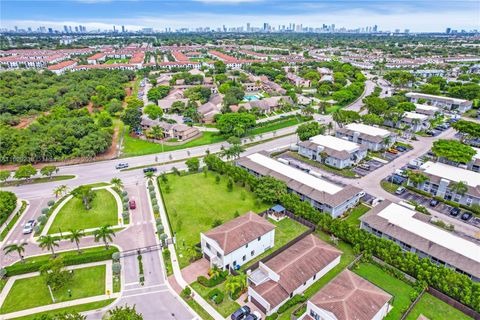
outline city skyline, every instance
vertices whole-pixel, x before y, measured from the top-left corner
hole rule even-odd
[[[444,32],[447,27],[458,30],[468,30],[477,29],[480,18],[480,3],[473,1],[459,1],[454,3],[439,1],[366,1],[362,2],[344,1],[329,3],[322,1],[304,1],[300,2],[251,0],[193,0],[177,2],[169,1],[140,1],[80,0],[76,1],[2,1],[1,29],[12,29],[16,26],[23,29],[41,27],[63,30],[64,26],[84,26],[89,30],[110,30],[114,25],[119,28],[124,25],[127,30],[136,31],[146,28],[163,31],[167,28],[174,30],[185,28],[192,30],[208,27],[214,30],[225,27],[230,28],[245,27],[248,21],[252,27],[261,28],[266,23],[276,29],[280,26],[293,24],[316,28],[333,24],[350,30],[369,26],[378,25],[380,30],[392,31],[408,29],[413,32]]]

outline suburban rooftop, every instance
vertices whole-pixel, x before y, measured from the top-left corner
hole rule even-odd
[[[480,185],[480,173],[465,169],[445,164],[444,163],[428,161],[420,167],[424,172],[424,173],[450,180],[456,182],[464,181],[468,186],[475,188]]]
[[[359,149],[359,145],[353,142],[340,138],[339,138],[332,136],[322,135],[318,135],[313,137],[312,138],[311,136],[310,141],[314,143],[334,150],[341,151],[346,151],[350,153],[358,150]]]
[[[359,132],[367,135],[376,136],[386,137],[390,135],[391,133],[390,131],[380,128],[368,125],[357,123],[352,123],[347,125],[344,127],[350,130]]]

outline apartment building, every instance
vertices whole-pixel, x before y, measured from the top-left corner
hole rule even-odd
[[[271,176],[286,183],[288,192],[295,193],[304,201],[309,202],[312,206],[321,211],[329,214],[335,218],[340,216],[350,208],[354,207],[365,193],[360,189],[352,185],[348,185],[344,187],[339,186],[331,182],[290,166],[281,162],[271,158],[264,153],[256,153],[241,158],[236,161],[236,165],[247,170],[250,173],[256,176]]]
[[[378,151],[386,148],[391,146],[396,140],[396,135],[389,131],[384,129],[368,125],[357,123],[352,123],[336,130],[336,136],[343,139],[347,139],[353,142],[364,146],[373,151]]]
[[[467,100],[455,98],[446,97],[420,93],[412,92],[408,92],[410,93],[406,93],[406,97],[409,98],[410,102],[417,103],[422,100],[428,101],[428,104],[445,109],[452,110],[457,110],[462,113],[470,110],[472,106],[472,102]]]
[[[469,241],[430,223],[429,224],[430,216],[415,211],[408,207],[385,200],[361,217],[361,228],[379,237],[388,239],[397,243],[405,251],[415,253],[421,258],[429,258],[433,263],[453,269],[460,273],[465,274],[470,277],[475,281],[480,281],[480,246],[473,242]]]
[[[298,142],[298,153],[303,156],[315,161],[321,162],[339,169],[350,167],[364,159],[367,154],[367,147],[338,137],[323,135],[317,135],[306,141]]]

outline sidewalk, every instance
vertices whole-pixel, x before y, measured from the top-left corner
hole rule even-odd
[[[179,264],[177,260],[177,256],[174,244],[169,244],[168,248],[169,248],[171,254],[171,258],[174,276],[177,283],[182,289],[189,285],[183,278]],[[159,191],[158,186],[155,182],[154,184],[155,192],[158,202],[161,220],[164,227],[164,232],[172,239],[172,232],[171,232],[162,198]],[[207,302],[196,292],[191,288],[193,293],[192,298],[206,310],[214,319],[218,320],[222,320],[225,318],[221,315]]]

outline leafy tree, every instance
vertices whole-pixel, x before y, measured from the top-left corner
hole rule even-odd
[[[121,117],[121,119],[124,123],[124,124],[129,126],[131,132],[132,131],[133,131],[139,128],[140,129],[142,112],[137,108],[127,107]]]
[[[408,170],[407,173],[408,179],[417,187],[423,183],[424,182],[428,180],[428,179],[429,178],[420,172],[412,171]]]
[[[399,102],[395,107],[396,109],[400,109],[407,112],[408,111],[415,111],[416,109],[416,107],[414,103],[408,102]]]
[[[452,124],[453,129],[454,128],[459,132],[466,136],[466,138],[480,138],[480,124],[470,121],[462,120],[460,120]]]
[[[173,102],[169,111],[172,113],[181,114],[185,111],[186,107],[186,105],[184,102],[180,101],[177,101]]]
[[[112,228],[108,225],[105,225],[94,231],[94,240],[95,242],[99,242],[100,240],[104,242],[106,250],[108,250],[109,246],[109,242],[113,242],[113,237],[115,237],[115,233]]]
[[[91,187],[87,186],[80,186],[71,191],[71,194],[76,198],[81,200],[84,206],[85,210],[90,210],[94,198],[95,198],[96,194],[92,189]]]
[[[35,175],[37,172],[37,170],[30,164],[26,165],[23,165],[18,168],[15,172],[14,174],[14,178],[19,179],[28,179]]]
[[[438,95],[441,93],[439,85],[429,84],[425,84],[420,87],[420,92],[427,94]]]
[[[40,169],[40,173],[45,176],[48,176],[50,178],[52,177],[53,173],[55,173],[59,171],[59,170],[56,166],[52,165],[47,165],[49,166],[45,166]]]
[[[471,161],[476,152],[473,148],[460,142],[456,140],[448,140],[442,139],[440,140],[434,141],[433,146],[431,150],[437,157],[441,157],[453,162],[460,163],[467,163]]]
[[[79,245],[81,238],[85,236],[84,230],[70,229],[67,237],[71,242],[75,242],[77,249],[78,253],[82,253],[81,252]]]
[[[164,136],[164,129],[158,125],[154,125],[156,126],[152,126],[146,133],[147,137],[152,138],[158,140],[163,138]]]
[[[106,109],[109,114],[113,116],[123,110],[122,102],[117,99],[113,98],[115,99],[109,100],[111,101],[107,104]]]
[[[68,189],[68,186],[66,185],[58,185],[53,191],[53,193],[55,196],[57,198],[62,195],[67,193]]]
[[[371,96],[364,98],[363,101],[370,114],[374,114],[379,115],[383,114],[388,108],[387,102],[383,99],[378,97],[372,97]]]
[[[227,277],[225,284],[225,290],[229,293],[231,298],[233,299],[234,295],[238,292],[243,290],[245,289],[247,285],[247,281],[246,274],[242,273],[238,274],[240,275],[233,276],[231,275]]]
[[[6,246],[3,248],[5,255],[7,255],[12,252],[17,252],[19,256],[22,263],[24,262],[24,258],[23,254],[25,251],[25,246],[29,244],[25,242],[23,243],[15,244],[11,244]]]
[[[162,108],[154,104],[150,104],[146,106],[145,106],[143,110],[143,111],[150,119],[154,120],[158,119],[163,115],[163,111]]]
[[[358,112],[357,112],[350,110],[339,110],[334,113],[332,117],[335,122],[341,127],[346,124],[348,124],[357,121],[361,119],[361,117]]]
[[[296,133],[298,134],[299,138],[301,141],[305,141],[312,137],[317,135],[324,134],[325,132],[325,126],[320,125],[318,122],[314,121],[302,124],[297,128]]]
[[[150,101],[157,101],[162,99],[166,97],[172,88],[169,86],[159,86],[154,88],[153,88],[148,91],[147,96]]]
[[[130,96],[126,98],[125,101],[127,104],[127,108],[142,108],[144,105],[143,101],[134,96]]]
[[[221,153],[222,156],[227,158],[227,160],[234,159],[239,157],[241,153],[245,151],[245,147],[244,149],[241,144],[237,143],[239,144],[234,144],[232,145],[228,148],[224,149]]]
[[[249,129],[255,126],[255,116],[250,114],[244,113],[228,113],[220,116],[217,121],[217,128],[219,129],[220,133],[226,136],[240,136],[246,133],[248,129]]]
[[[375,114],[366,114],[362,116],[362,122],[368,125],[379,125],[383,124],[384,120],[382,117]]]
[[[189,172],[198,172],[200,163],[199,159],[195,157],[191,158],[190,158],[184,163],[187,165]]]
[[[52,252],[52,256],[55,257],[56,256],[54,248],[59,246],[58,241],[59,240],[55,238],[50,235],[44,235],[46,236],[41,236],[39,239],[39,246],[42,250],[46,249],[51,251]]]
[[[214,69],[216,74],[221,74],[226,72],[226,64],[222,61],[219,60],[214,62]]]
[[[135,307],[136,306],[130,307],[126,305],[122,307],[116,307],[113,309],[109,310],[106,314],[106,320],[143,320],[143,316],[140,314],[136,312]]]
[[[53,290],[51,291],[57,291],[65,286],[73,278],[73,274],[68,271],[65,267],[62,258],[56,258],[40,267],[40,272],[41,276],[45,279],[45,283]]]
[[[266,176],[261,178],[260,178],[255,188],[255,193],[258,197],[258,198],[267,203],[273,203],[278,202],[282,195],[287,192],[287,188],[285,183],[272,177]]]
[[[107,112],[102,112],[98,114],[97,119],[97,123],[100,127],[107,128],[112,126],[113,125],[113,121],[109,113]]]

